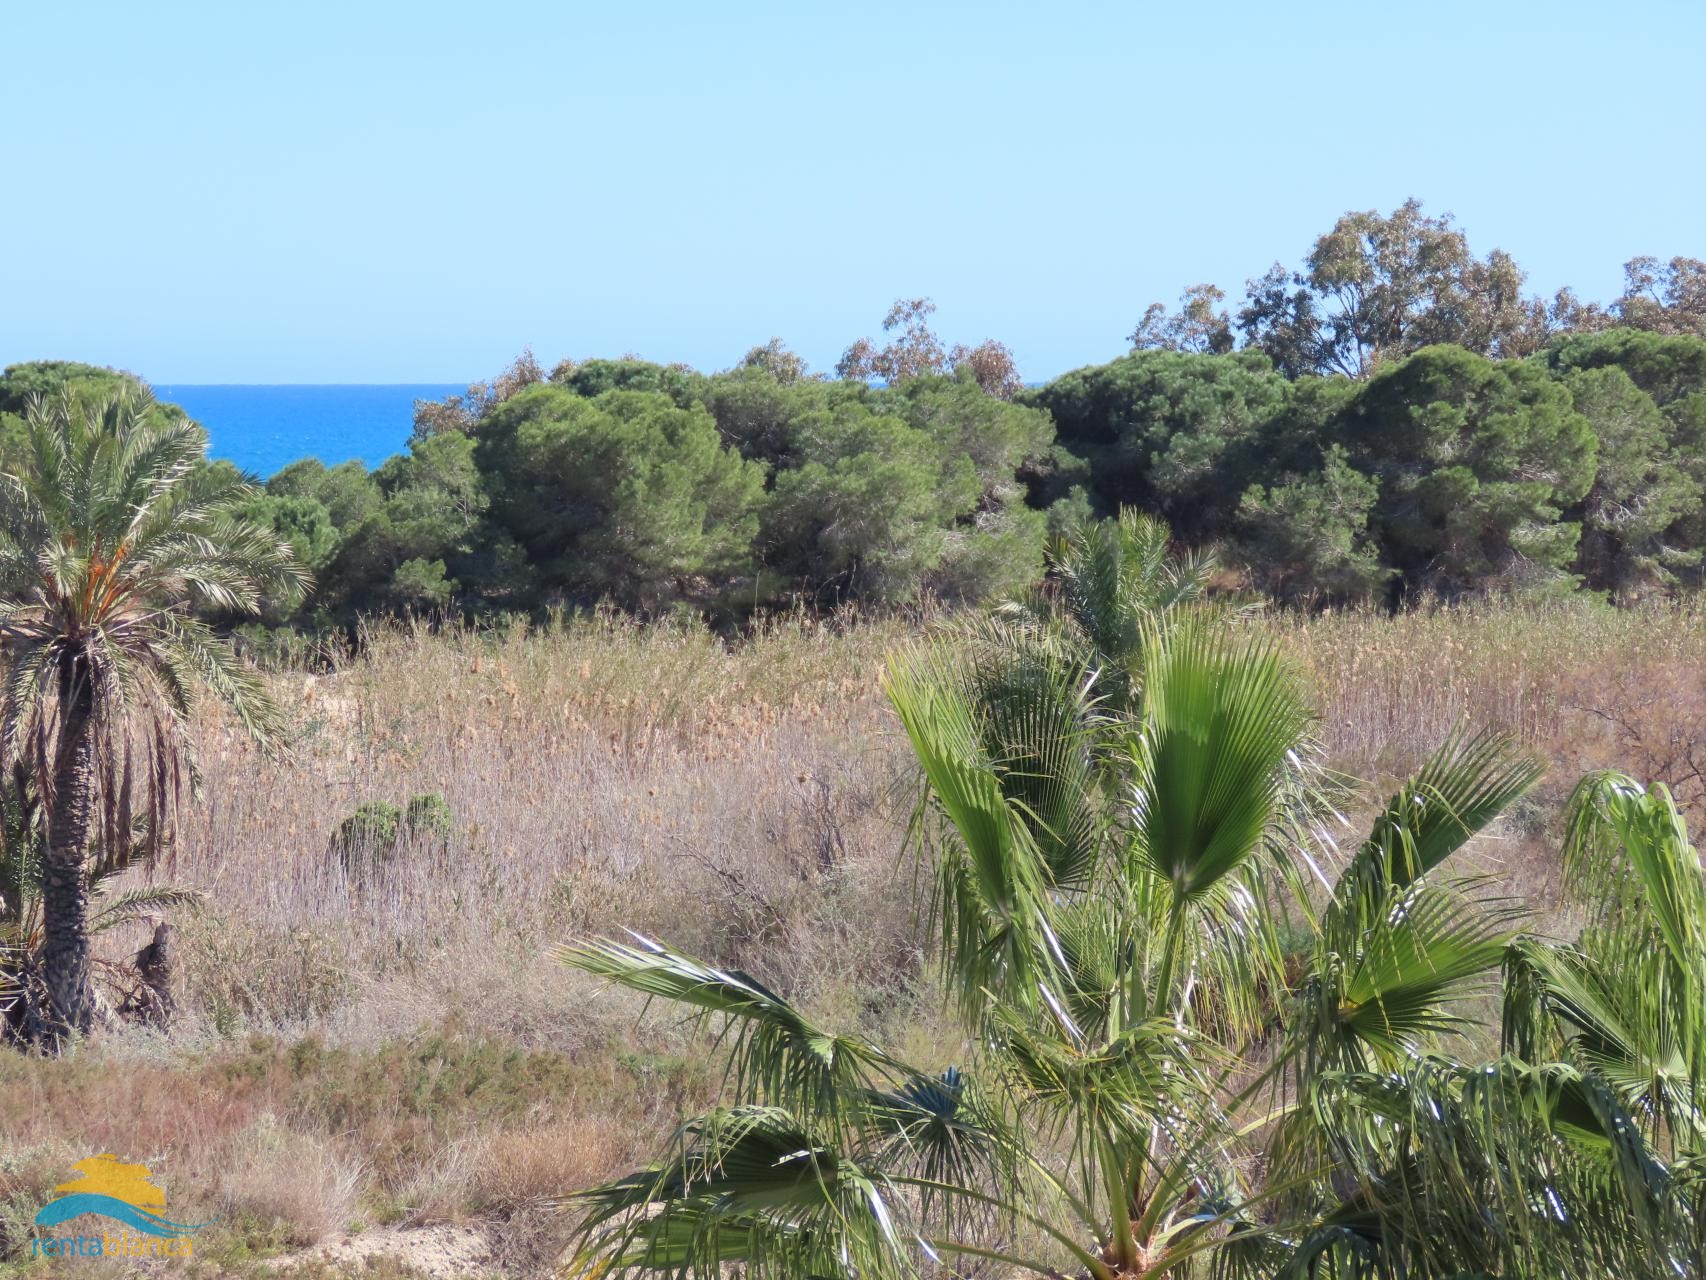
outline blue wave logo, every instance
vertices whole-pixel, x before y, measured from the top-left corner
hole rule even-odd
[[[207,1225],[212,1221],[192,1224],[176,1223],[111,1196],[94,1193],[76,1193],[56,1199],[43,1206],[34,1219],[38,1226],[51,1227],[83,1214],[96,1214],[115,1219],[148,1234],[170,1238],[182,1237]]]
[[[153,1184],[146,1165],[124,1163],[110,1153],[85,1158],[72,1166],[82,1176],[53,1188],[58,1197],[44,1205],[35,1216],[36,1226],[53,1227],[83,1214],[95,1214],[119,1221],[145,1234],[166,1239],[180,1239],[210,1223],[177,1223],[154,1210],[165,1210],[165,1194]]]

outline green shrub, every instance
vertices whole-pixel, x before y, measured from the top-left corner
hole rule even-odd
[[[420,793],[409,800],[403,819],[403,825],[411,841],[420,846],[441,850],[448,845],[456,830],[454,812],[446,800],[438,793]]]
[[[371,801],[363,804],[340,824],[332,839],[332,850],[346,874],[359,877],[387,863],[395,856],[400,842],[406,838],[413,846],[443,851],[456,831],[455,813],[442,796],[436,793],[421,793],[412,797],[403,809],[387,801]]]
[[[394,852],[403,821],[403,813],[397,806],[386,801],[371,801],[363,804],[340,824],[333,837],[332,845],[334,854],[347,874],[356,875],[388,861]]]

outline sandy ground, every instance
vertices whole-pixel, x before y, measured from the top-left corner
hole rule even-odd
[[[313,1262],[357,1274],[370,1260],[387,1259],[400,1263],[418,1275],[433,1280],[474,1280],[492,1273],[485,1269],[493,1254],[491,1243],[479,1227],[467,1225],[437,1225],[411,1228],[380,1228],[333,1238],[292,1257],[280,1270]]]

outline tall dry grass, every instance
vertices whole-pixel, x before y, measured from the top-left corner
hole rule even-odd
[[[475,634],[385,630],[331,671],[281,670],[272,680],[299,727],[297,758],[268,766],[217,719],[201,725],[202,797],[186,816],[175,860],[154,874],[207,892],[206,908],[179,919],[181,1020],[171,1039],[115,1035],[63,1063],[0,1056],[0,1258],[71,1160],[105,1149],[154,1163],[173,1184],[172,1206],[225,1214],[217,1248],[230,1268],[356,1225],[497,1216],[515,1222],[504,1264],[518,1274],[541,1268],[564,1231],[548,1200],[633,1160],[686,1108],[716,1091],[716,1068],[686,1048],[681,1027],[636,1024],[633,1001],[593,990],[551,960],[552,947],[575,935],[633,927],[756,973],[838,1024],[873,1029],[921,1060],[952,1057],[926,978],[913,874],[899,856],[915,791],[912,770],[879,691],[884,656],[913,637],[905,625],[784,622],[734,646],[692,626],[640,626],[605,615],[532,633]],[[1336,766],[1383,786],[1412,767],[1458,722],[1514,729],[1555,765],[1547,785],[1490,846],[1489,868],[1544,907],[1555,883],[1553,813],[1583,770],[1615,766],[1671,780],[1694,807],[1706,802],[1706,636],[1686,609],[1623,612],[1563,606],[1270,617],[1253,622],[1294,658],[1319,700],[1322,738]],[[448,840],[405,840],[372,872],[330,854],[337,824],[367,800],[403,804],[419,793],[442,794],[457,818]]]
[[[274,683],[302,724],[297,761],[271,769],[240,745],[231,726],[210,729],[203,753],[205,801],[186,824],[174,878],[204,888],[219,907],[187,929],[193,1008],[220,1030],[263,1022],[338,1023],[340,1033],[394,1034],[451,1013],[529,1043],[574,1044],[588,1012],[545,952],[576,933],[623,925],[664,932],[727,963],[762,963],[798,996],[848,979],[880,983],[915,966],[911,918],[893,884],[909,783],[876,687],[883,656],[900,637],[885,627],[829,632],[806,620],[779,625],[735,649],[696,627],[643,627],[609,616],[536,634],[379,632],[360,659],[331,674],[281,674]],[[326,852],[337,823],[364,801],[404,802],[417,793],[442,794],[458,820],[447,846],[407,841],[376,874],[351,874]]]
[[[1457,723],[1497,726],[1515,732],[1550,758],[1559,774],[1616,766],[1648,773],[1678,773],[1670,741],[1706,724],[1706,625],[1689,607],[1614,610],[1584,603],[1565,602],[1522,609],[1480,604],[1391,616],[1363,610],[1305,618],[1283,614],[1265,622],[1308,674],[1317,696],[1325,741],[1337,763],[1367,776],[1408,772]],[[1686,767],[1674,780],[1696,789],[1701,781]]]

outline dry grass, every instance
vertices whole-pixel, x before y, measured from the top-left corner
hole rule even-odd
[[[1659,705],[1698,726],[1706,723],[1706,628],[1690,609],[1614,610],[1585,603],[1563,603],[1552,607],[1518,610],[1482,605],[1415,613],[1392,618],[1364,611],[1302,619],[1287,617],[1268,622],[1310,676],[1320,704],[1324,737],[1337,763],[1369,777],[1408,771],[1459,721],[1513,730],[1548,756],[1561,773],[1617,765],[1647,772],[1662,760],[1652,755],[1661,727],[1652,715]],[[1637,740],[1620,743],[1603,718],[1608,715],[1634,716]]]
[[[1696,826],[1706,819],[1706,728],[1706,622],[1690,607],[1614,611],[1581,601],[1523,609],[1482,605],[1414,613],[1392,618],[1368,611],[1267,622],[1309,677],[1321,711],[1322,736],[1335,765],[1381,790],[1411,772],[1457,723],[1512,730],[1548,762],[1548,773],[1539,788],[1508,813],[1499,838],[1481,842],[1476,856],[1507,892],[1530,903],[1545,928],[1562,905],[1557,865],[1561,809],[1575,783],[1587,772],[1611,767],[1670,784]]]
[[[362,1166],[328,1136],[289,1128],[272,1112],[264,1112],[256,1122],[229,1136],[218,1164],[218,1205],[224,1215],[279,1223],[284,1231],[284,1244],[309,1245],[345,1228],[355,1218],[357,1194],[363,1180]]]
[[[901,624],[842,627],[791,621],[734,648],[693,627],[638,627],[607,617],[534,634],[376,634],[364,655],[327,672],[284,671],[274,679],[302,729],[296,761],[268,767],[217,721],[203,726],[203,799],[188,817],[176,861],[157,875],[207,890],[209,907],[180,921],[182,1023],[171,1039],[117,1035],[60,1063],[0,1056],[0,1259],[72,1159],[109,1149],[155,1167],[174,1211],[225,1215],[202,1250],[227,1271],[351,1226],[502,1218],[513,1225],[502,1263],[517,1274],[539,1269],[563,1237],[549,1200],[633,1161],[719,1078],[672,1025],[636,1027],[633,1001],[593,990],[551,960],[551,948],[575,935],[629,926],[759,973],[828,1019],[881,1032],[921,1061],[955,1056],[926,988],[913,878],[898,856],[914,790],[877,683],[884,656],[909,635]],[[1459,720],[1512,727],[1556,764],[1546,789],[1508,823],[1493,866],[1511,887],[1545,903],[1553,882],[1549,828],[1558,800],[1584,769],[1613,766],[1670,778],[1694,806],[1706,800],[1695,744],[1706,740],[1706,639],[1691,613],[1470,609],[1389,618],[1363,613],[1260,621],[1302,668],[1321,702],[1323,738],[1336,765],[1383,785],[1415,764]],[[442,794],[458,818],[449,842],[405,839],[377,871],[351,874],[327,850],[337,824],[366,800],[404,803],[421,792]]]
[[[888,887],[895,871],[906,776],[888,733],[875,678],[895,633],[870,629],[826,636],[807,623],[790,624],[733,651],[699,629],[643,628],[608,619],[539,636],[378,635],[366,656],[334,675],[282,675],[277,684],[304,724],[298,761],[272,771],[221,730],[204,753],[206,803],[194,812],[173,878],[203,887],[223,908],[186,927],[192,1007],[215,1029],[336,1023],[340,1033],[386,1036],[454,1015],[530,1043],[575,1044],[592,1016],[545,954],[551,945],[588,929],[654,929],[731,963],[786,957],[777,980],[799,995],[862,971],[875,977],[910,967],[911,917]],[[337,822],[367,800],[402,804],[418,793],[442,794],[460,821],[447,848],[402,846],[378,874],[352,877],[326,851]]]

